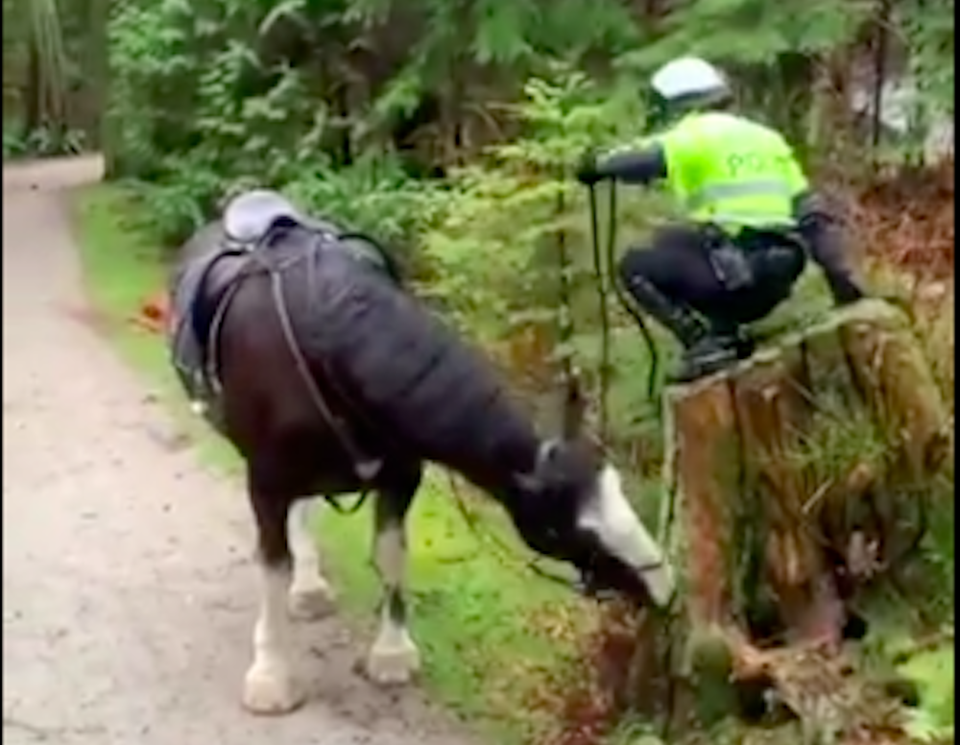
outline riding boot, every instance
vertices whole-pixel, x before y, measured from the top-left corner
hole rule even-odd
[[[629,281],[630,293],[642,308],[672,333],[685,348],[679,370],[670,378],[674,382],[688,382],[717,371],[736,361],[739,357],[735,336],[718,335],[689,308],[669,300],[651,283],[642,276],[632,276]]]
[[[718,338],[729,339],[736,351],[739,359],[745,359],[751,356],[755,350],[756,345],[754,340],[745,327],[736,322],[724,320],[709,319],[710,334]]]
[[[720,371],[742,358],[736,337],[707,334],[690,346],[685,348],[679,369],[669,378],[670,382],[679,383],[687,383]]]

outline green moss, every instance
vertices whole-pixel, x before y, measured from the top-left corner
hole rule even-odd
[[[922,652],[915,655],[899,667],[899,672],[918,686],[920,697],[920,706],[911,712],[907,730],[916,740],[953,742],[955,723],[955,647],[951,644],[940,648]]]

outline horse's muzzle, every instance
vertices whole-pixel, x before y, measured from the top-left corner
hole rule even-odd
[[[606,563],[600,567],[592,567],[588,569],[581,569],[579,579],[576,583],[577,590],[583,595],[601,602],[623,599],[639,608],[648,607],[653,605],[646,583],[636,573],[617,561]]]

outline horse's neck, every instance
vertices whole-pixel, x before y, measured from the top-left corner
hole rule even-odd
[[[496,446],[490,446],[488,440],[475,448],[463,448],[471,453],[467,456],[453,460],[448,464],[463,477],[503,504],[513,513],[524,493],[520,485],[523,476],[532,476],[541,444],[531,429],[517,422],[507,436],[497,439]]]

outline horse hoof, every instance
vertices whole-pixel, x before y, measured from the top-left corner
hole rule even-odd
[[[366,676],[376,684],[382,686],[397,686],[409,683],[420,669],[420,657],[418,649],[413,645],[388,648],[384,647],[374,647],[369,654],[366,663]]]
[[[290,674],[282,671],[254,666],[248,672],[245,679],[243,695],[243,704],[246,709],[255,715],[276,716],[292,712],[304,703],[305,697]]]
[[[292,590],[289,595],[289,612],[293,618],[303,621],[312,621],[319,620],[334,614],[336,609],[335,598],[331,589],[324,586],[318,586],[303,590]]]

